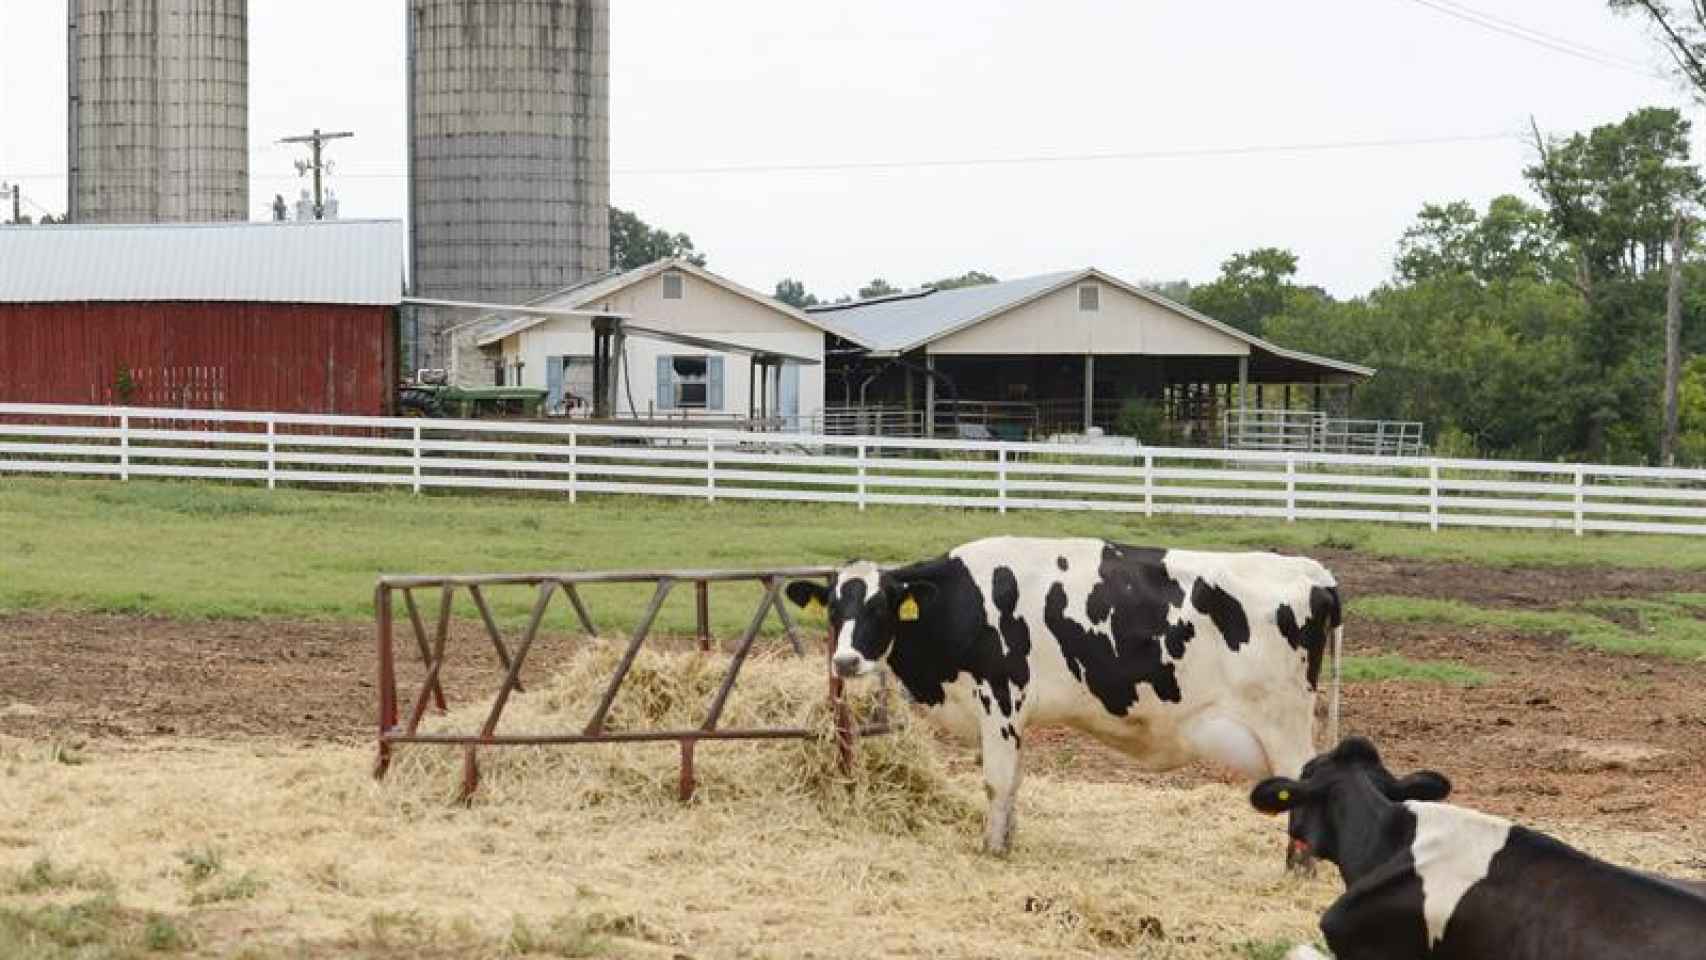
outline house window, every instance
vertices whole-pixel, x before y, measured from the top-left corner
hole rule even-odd
[[[674,406],[678,408],[706,408],[708,395],[708,365],[706,356],[677,356],[672,358]]]
[[[678,272],[667,272],[662,276],[663,294],[663,299],[670,300],[683,300],[683,276]]]
[[[1099,312],[1099,287],[1094,285],[1085,285],[1078,288],[1079,310],[1083,312]]]

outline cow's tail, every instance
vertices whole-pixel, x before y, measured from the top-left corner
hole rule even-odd
[[[1332,629],[1332,678],[1328,712],[1328,735],[1327,749],[1331,750],[1339,744],[1341,687],[1342,638],[1343,628],[1342,622]]]

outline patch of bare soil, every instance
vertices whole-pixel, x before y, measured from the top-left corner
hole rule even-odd
[[[1452,600],[1479,606],[1513,608],[1553,608],[1589,597],[1621,599],[1673,592],[1698,592],[1706,578],[1698,571],[1623,568],[1606,566],[1568,567],[1502,567],[1402,558],[1386,558],[1340,550],[1314,549],[1308,555],[1324,563],[1334,573],[1348,597],[1390,595]]]
[[[1417,659],[1455,661],[1489,673],[1494,679],[1475,688],[1398,680],[1345,685],[1342,731],[1370,736],[1395,772],[1429,767],[1449,775],[1455,786],[1454,801],[1518,819],[1583,820],[1636,829],[1686,832],[1706,829],[1699,821],[1700,796],[1706,788],[1706,665],[1651,657],[1616,656],[1567,646],[1555,639],[1528,637],[1495,630],[1452,631],[1364,622],[1358,626],[1354,654],[1394,653]],[[1047,730],[1027,736],[1026,770],[1083,779],[1178,784],[1210,779],[1235,782],[1230,776],[1202,766],[1159,775],[1147,773],[1118,753],[1071,731]],[[956,763],[975,765],[974,751],[959,750]]]

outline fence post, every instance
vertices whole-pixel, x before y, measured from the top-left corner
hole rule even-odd
[[[266,462],[267,486],[269,490],[276,488],[276,418],[269,415],[266,420],[267,434],[267,457]]]
[[[412,450],[412,474],[413,478],[412,489],[415,494],[421,493],[422,451],[421,447],[422,439],[422,429],[418,423],[412,426],[413,445]]]
[[[125,414],[120,414],[120,475],[121,481],[129,481],[130,458],[129,451],[130,443],[129,416]]]
[[[578,477],[578,430],[571,425],[568,435],[569,445],[569,499],[571,504],[577,503]]]
[[[1579,537],[1584,535],[1584,503],[1585,471],[1579,465],[1574,472],[1574,534]]]
[[[707,436],[705,443],[706,448],[707,502],[715,502],[715,493],[716,489],[715,480],[715,437]]]
[[[1145,517],[1153,517],[1154,513],[1153,488],[1153,453],[1145,452],[1144,457],[1143,479],[1144,499]]]
[[[1007,451],[1006,446],[998,447],[998,512],[1003,514],[1007,512]]]
[[[1295,496],[1296,484],[1296,468],[1295,457],[1289,456],[1286,459],[1286,522],[1296,522],[1296,500]]]
[[[1429,461],[1429,515],[1430,531],[1438,532],[1439,527],[1440,492],[1439,487],[1439,469],[1437,461]]]
[[[857,506],[860,511],[865,510],[867,497],[866,482],[866,444],[860,441],[857,445]]]

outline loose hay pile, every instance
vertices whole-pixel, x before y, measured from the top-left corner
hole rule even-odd
[[[910,721],[900,700],[873,681],[848,684],[847,699],[856,723],[871,720],[886,697],[896,722],[890,734],[859,738],[852,769],[841,770],[823,663],[815,658],[765,652],[748,658],[718,722],[722,729],[800,727],[815,733],[808,741],[702,741],[696,752],[694,802],[718,807],[763,801],[769,807],[814,811],[833,825],[855,817],[868,828],[888,832],[972,826],[982,814],[974,794],[950,781],[929,733]],[[679,752],[675,742],[482,748],[479,754],[482,781],[473,801],[486,804],[539,804],[561,809],[650,809],[678,803]],[[694,728],[702,724],[730,663],[724,655],[640,650],[604,723],[608,732]],[[578,732],[591,717],[622,655],[621,645],[593,643],[582,649],[561,671],[509,697],[499,733]],[[390,776],[400,797],[453,797],[461,781],[462,752],[446,747],[401,745]],[[423,722],[423,731],[477,731],[491,708],[488,700]]]
[[[460,782],[461,750],[404,744],[384,784],[368,776],[372,748],[261,739],[96,741],[70,754],[47,743],[0,740],[0,887],[44,862],[56,877],[95,877],[124,910],[159,912],[194,940],[189,955],[496,957],[549,954],[704,960],[865,956],[1197,960],[1278,956],[1287,945],[1314,937],[1319,913],[1340,890],[1331,870],[1306,883],[1282,875],[1283,826],[1251,813],[1242,789],[1212,784],[1187,789],[1029,777],[1020,795],[1021,830],[1012,857],[998,862],[977,852],[982,803],[976,773],[946,775],[927,731],[896,705],[899,733],[862,740],[851,779],[838,772],[821,660],[763,656],[749,663],[728,704],[726,726],[808,726],[820,734],[814,742],[703,743],[698,753],[699,796],[691,805],[676,801],[677,751],[673,743],[481,749],[485,780],[471,808],[448,802]],[[615,729],[696,726],[722,677],[723,657],[643,653],[609,720]],[[501,731],[579,730],[590,716],[619,652],[593,648],[511,700]],[[1664,870],[1706,853],[1697,837],[1565,834],[1635,865]],[[429,722],[431,729],[477,730],[487,706],[473,703]],[[854,709],[869,715],[877,685],[853,683]],[[223,871],[201,882],[186,870],[191,859]],[[70,890],[12,903],[22,907],[83,895]],[[445,685],[453,700],[470,686],[453,675]]]

